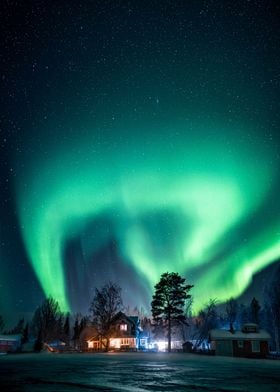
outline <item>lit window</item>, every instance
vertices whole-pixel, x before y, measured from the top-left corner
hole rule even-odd
[[[127,324],[120,324],[120,330],[125,331],[127,331]]]
[[[240,340],[238,342],[238,348],[243,348],[244,346],[244,341]]]
[[[254,341],[250,342],[252,343],[252,352],[260,352],[260,342],[258,341]]]

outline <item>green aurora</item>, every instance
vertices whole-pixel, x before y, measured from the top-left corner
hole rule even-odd
[[[97,140],[95,130],[90,128],[84,138],[75,141],[75,154],[71,143],[59,143],[40,165],[31,165],[29,179],[18,183],[18,207],[21,220],[22,232],[31,263],[45,293],[58,299],[64,311],[71,309],[64,272],[63,248],[68,239],[81,234],[89,219],[108,213],[110,217],[123,259],[132,266],[138,278],[147,283],[152,296],[153,286],[164,271],[177,271],[193,283],[194,307],[195,312],[211,297],[224,301],[231,296],[238,297],[250,283],[253,275],[280,257],[279,224],[277,218],[258,224],[257,233],[247,237],[244,232],[246,224],[252,222],[264,204],[275,184],[276,176],[275,166],[276,151],[272,144],[262,144],[255,135],[253,149],[251,136],[254,130],[220,124],[215,126],[186,122],[167,126],[150,128],[148,124],[132,128],[128,125],[116,124],[110,138],[100,132]],[[97,231],[93,233],[89,251],[97,250],[106,241],[106,236]],[[114,274],[118,281],[118,270]]]
[[[269,284],[274,266],[280,261],[280,140],[279,3],[255,1],[123,1],[107,1],[87,2],[30,2],[5,2],[3,27],[4,31],[1,80],[3,93],[1,97],[1,171],[0,272],[1,310],[7,320],[19,317],[29,317],[45,296],[54,296],[64,309],[84,313],[88,311],[94,288],[109,280],[117,281],[123,289],[123,302],[149,310],[154,285],[164,271],[180,272],[193,286],[194,308],[196,313],[211,297],[223,301],[233,296],[245,301],[253,294],[262,302],[262,286]]]

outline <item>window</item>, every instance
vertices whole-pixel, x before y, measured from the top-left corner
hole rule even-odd
[[[251,342],[252,346],[252,352],[260,352],[260,342],[258,341],[253,341]]]
[[[243,340],[239,340],[238,343],[238,348],[243,349],[244,347],[244,341]]]
[[[127,331],[127,324],[120,324],[120,330],[123,331]]]

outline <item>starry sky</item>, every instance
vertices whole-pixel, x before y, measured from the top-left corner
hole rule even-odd
[[[245,0],[230,1],[170,0],[56,2],[40,0],[34,2],[5,1],[2,5],[4,36],[1,51],[1,131],[0,312],[9,316],[30,313],[49,294],[58,300],[63,310],[87,312],[95,288],[110,280],[121,285],[125,304],[149,310],[153,287],[163,272],[177,271],[193,285],[194,311],[198,310],[210,297],[224,301],[231,296],[238,297],[249,290],[256,275],[269,276],[280,259],[280,167],[279,46],[280,31],[279,16],[280,6],[275,1]],[[261,298],[262,286],[258,284],[255,288]]]

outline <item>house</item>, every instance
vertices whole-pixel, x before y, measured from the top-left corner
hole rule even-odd
[[[20,351],[21,347],[21,342],[22,338],[21,334],[14,335],[10,335],[8,334],[6,335],[0,335],[0,352],[15,352]]]
[[[122,351],[136,351],[139,344],[139,321],[138,317],[131,317],[127,316],[122,312],[118,312],[112,320],[109,341],[109,350]],[[104,350],[106,347],[107,339],[103,337],[98,333],[87,340],[88,350],[92,351],[99,350]]]
[[[73,342],[73,347],[75,350],[82,351],[87,351],[88,349],[88,341],[92,339],[92,337],[94,337],[98,336],[98,331],[95,326],[91,325],[86,325],[81,332],[79,338],[74,341]],[[95,348],[93,349],[97,350],[99,348]],[[93,347],[92,346],[91,351],[93,348]]]
[[[270,335],[264,330],[259,330],[257,324],[249,323],[244,325],[241,331],[213,329],[209,332],[210,347],[216,355],[220,355],[240,357],[261,358],[267,357],[269,350],[268,341],[269,343]]]

